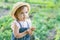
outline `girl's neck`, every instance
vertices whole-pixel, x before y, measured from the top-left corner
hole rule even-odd
[[[16,20],[19,22],[24,22],[26,20]]]

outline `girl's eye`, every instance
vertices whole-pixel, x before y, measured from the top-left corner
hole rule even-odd
[[[27,12],[26,11],[26,13],[27,13]]]

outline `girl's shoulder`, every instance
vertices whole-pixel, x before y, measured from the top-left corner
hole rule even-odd
[[[15,20],[10,23],[12,24],[17,24],[19,23]]]
[[[11,25],[17,24],[16,20],[15,20],[11,22]]]

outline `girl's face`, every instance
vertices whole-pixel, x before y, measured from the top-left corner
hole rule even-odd
[[[20,21],[24,21],[28,16],[28,11],[27,7],[25,7],[21,10],[22,11],[18,13],[17,16]]]

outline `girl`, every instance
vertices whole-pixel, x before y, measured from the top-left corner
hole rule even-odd
[[[11,14],[14,19],[14,20],[11,25],[11,28],[13,32],[12,31],[12,36],[11,40],[30,40],[30,36],[31,36],[35,28],[33,27],[31,27],[31,20],[29,18],[28,13],[30,10],[30,5],[27,3],[19,2],[14,5],[14,6]]]

